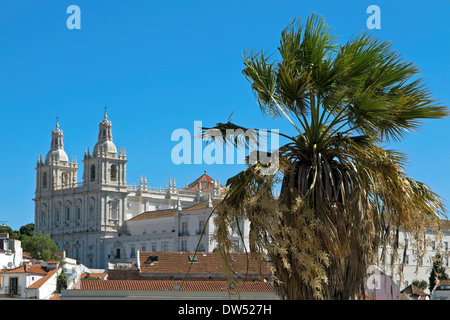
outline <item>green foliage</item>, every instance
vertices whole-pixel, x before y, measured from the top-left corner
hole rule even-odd
[[[57,285],[56,292],[59,293],[63,290],[67,289],[67,285],[68,275],[62,269],[62,272],[58,275],[57,280]]]
[[[428,282],[425,280],[415,280],[411,283],[415,286],[422,290],[426,290],[428,285]]]
[[[447,275],[445,271],[445,267],[443,266],[443,262],[441,254],[437,254],[433,260],[433,265],[429,278],[429,288],[430,292],[432,291],[439,280],[449,280],[449,276]]]
[[[405,61],[389,42],[378,39],[366,32],[355,36],[341,44],[323,18],[313,12],[308,18],[304,27],[296,20],[283,30],[277,56],[259,52],[244,53],[244,75],[250,83],[261,112],[268,117],[285,119],[292,125],[294,134],[279,133],[288,142],[272,152],[278,155],[278,172],[273,176],[264,173],[269,165],[258,159],[252,162],[249,154],[247,169],[228,179],[224,199],[216,208],[216,217],[218,248],[227,265],[231,265],[227,259],[231,247],[228,232],[238,219],[247,218],[251,226],[249,236],[250,250],[270,255],[275,282],[283,299],[353,299],[359,296],[365,280],[367,267],[372,264],[380,246],[384,249],[393,240],[391,230],[403,230],[410,233],[427,223],[435,222],[445,215],[442,199],[424,183],[414,180],[407,175],[405,155],[384,146],[392,140],[401,141],[409,132],[416,131],[425,120],[448,117],[448,109],[435,102],[419,75],[419,69],[412,63]],[[203,128],[206,136],[210,137],[220,132],[224,141],[236,147],[243,139],[245,129],[229,121],[210,128]],[[226,136],[227,129],[242,128],[242,134],[233,140]],[[282,180],[280,197],[273,197],[273,191]]]
[[[97,277],[92,277],[90,273],[85,274],[87,275],[81,280],[101,280],[101,278]]]
[[[26,225],[20,227],[19,232],[21,236],[33,236],[35,228],[35,227],[34,223],[30,223]]]
[[[0,233],[8,233],[10,239],[22,240],[22,237],[27,236],[32,236],[34,232],[35,227],[33,223],[28,224],[20,227],[19,231],[15,230],[8,226],[0,226]]]
[[[45,261],[58,260],[60,259],[58,255],[58,248],[54,241],[50,237],[48,234],[39,233],[32,236],[23,235],[22,240],[22,247],[23,251],[29,253],[32,257],[32,258],[41,260]]]
[[[12,228],[8,226],[0,226],[0,233],[8,233],[10,239],[19,239],[20,237],[20,233],[17,231],[12,230]]]

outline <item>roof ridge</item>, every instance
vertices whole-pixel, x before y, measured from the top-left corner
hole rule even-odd
[[[62,268],[60,266],[59,268],[53,269],[49,271],[48,272],[48,273],[38,280],[26,288],[28,289],[35,289],[39,288],[44,284],[56,273]]]

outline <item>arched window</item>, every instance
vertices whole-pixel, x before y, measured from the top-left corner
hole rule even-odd
[[[62,172],[61,181],[62,187],[68,187],[69,185],[69,180],[68,175],[65,171],[63,174]]]
[[[58,222],[60,221],[60,211],[57,207],[55,210],[55,221]]]
[[[111,167],[111,179],[112,181],[116,181],[117,179],[117,166],[113,164]]]
[[[92,165],[91,168],[90,172],[91,170],[90,176],[91,176],[90,180],[93,181],[95,181],[95,165]]]
[[[42,184],[43,188],[47,188],[47,174],[48,173],[44,172],[42,178]]]

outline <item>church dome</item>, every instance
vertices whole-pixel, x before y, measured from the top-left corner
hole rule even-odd
[[[107,155],[112,156],[117,156],[117,151],[116,147],[112,141],[112,133],[111,131],[112,125],[110,120],[109,122],[106,111],[106,106],[105,108],[105,112],[103,121],[99,123],[99,128],[98,141],[94,147],[93,154],[95,156]]]
[[[111,154],[117,155],[117,151],[116,147],[113,142],[109,140],[105,140],[105,141],[98,141],[94,147],[93,154],[96,155],[102,154],[107,153],[105,154],[113,155]]]
[[[56,124],[56,128],[52,131],[51,137],[52,135],[51,146],[50,151],[46,154],[45,164],[49,164],[51,162],[63,162],[67,163],[69,161],[66,152],[64,151],[63,136],[63,131],[59,128],[59,124],[57,120]]]
[[[45,161],[45,164],[48,164],[53,161],[54,162],[68,162],[68,157],[66,153],[63,149],[53,149],[55,150],[51,150],[47,153]]]

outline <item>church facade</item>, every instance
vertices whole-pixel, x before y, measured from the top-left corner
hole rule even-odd
[[[148,237],[145,232],[140,234],[131,234],[127,227],[126,220],[136,228],[136,217],[146,212],[159,211],[174,209],[178,212],[201,203],[207,203],[220,197],[221,184],[205,174],[184,188],[177,187],[174,179],[169,181],[169,185],[164,188],[152,188],[147,186],[146,178],[140,180],[138,185],[127,184],[127,158],[124,147],[118,153],[112,138],[112,125],[105,111],[104,119],[100,122],[97,142],[92,152],[88,147],[85,151],[82,167],[81,181],[78,181],[78,165],[76,157],[69,158],[64,150],[63,133],[57,121],[56,127],[51,133],[51,146],[45,158],[39,155],[36,166],[35,219],[35,231],[49,234],[61,250],[65,251],[66,255],[91,268],[106,268],[110,259],[119,258],[124,262],[128,256],[117,257],[118,248],[122,248],[122,252],[132,252],[133,248],[126,250],[121,240],[128,238],[137,243],[142,243],[139,238]],[[171,232],[170,246],[158,244],[158,250],[177,251],[187,251],[186,241],[178,238],[185,236],[181,231],[183,221],[175,219],[179,215],[173,215],[172,228],[163,232]],[[212,210],[205,204],[205,210]]]

